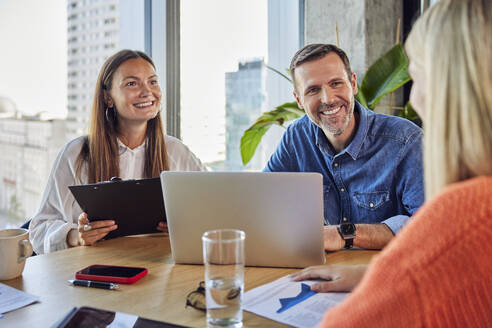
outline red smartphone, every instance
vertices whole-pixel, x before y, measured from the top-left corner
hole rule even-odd
[[[107,265],[103,265],[95,264],[97,265],[92,265],[81,270],[75,273],[75,279],[98,281],[121,283],[126,284],[130,284],[135,282],[147,274],[148,272],[147,268],[137,267],[119,266]]]

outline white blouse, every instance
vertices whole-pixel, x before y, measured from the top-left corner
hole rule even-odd
[[[76,178],[76,162],[84,141],[84,137],[79,137],[66,144],[59,154],[54,164],[44,192],[39,210],[30,223],[30,241],[36,253],[41,254],[68,248],[67,235],[70,230],[77,228],[78,217],[83,212],[67,186],[74,185],[87,184],[87,165],[83,166],[81,172],[81,179]],[[170,171],[201,171],[207,169],[200,161],[179,139],[166,135],[165,139]],[[120,179],[141,179],[144,175],[145,143],[131,150],[118,140],[120,155]]]

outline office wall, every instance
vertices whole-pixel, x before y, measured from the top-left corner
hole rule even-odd
[[[305,43],[329,43],[336,44],[335,22],[338,26],[340,47],[346,51],[351,63],[352,69],[356,74],[360,83],[364,73],[371,64],[395,44],[398,19],[403,17],[403,1],[385,0],[305,0]],[[402,104],[402,95],[398,93],[394,100],[395,104]],[[382,103],[383,107],[387,102],[387,98]]]

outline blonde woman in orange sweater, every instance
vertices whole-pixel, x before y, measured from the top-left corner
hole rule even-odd
[[[308,268],[292,276],[296,280],[319,278],[327,280],[312,286],[314,291],[354,291],[343,303],[327,312],[320,326],[328,327],[492,327],[492,49],[492,0],[441,0],[427,11],[416,23],[405,45],[411,62],[409,70],[414,81],[410,100],[424,121],[424,154],[426,193],[427,201],[402,231],[381,253],[367,269],[362,266],[322,266]]]

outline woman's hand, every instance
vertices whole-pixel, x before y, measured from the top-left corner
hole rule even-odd
[[[156,229],[163,232],[168,233],[168,228],[167,223],[166,223],[162,221],[160,221]]]
[[[106,220],[89,222],[88,218],[86,213],[81,213],[78,219],[78,229],[80,244],[89,246],[95,243],[99,240],[103,238],[111,231],[117,229],[117,226],[113,220]]]
[[[367,268],[367,265],[324,265],[320,266],[315,266],[309,267],[303,270],[290,275],[291,280],[298,281],[312,279],[320,279],[327,280],[324,282],[319,282],[312,285],[311,290],[318,292],[347,292],[353,290],[362,278]]]

